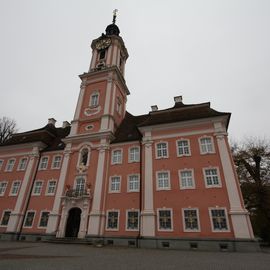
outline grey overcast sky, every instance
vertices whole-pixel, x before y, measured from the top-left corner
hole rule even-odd
[[[241,139],[248,135],[270,138],[270,0],[133,0],[23,0],[0,0],[0,117],[6,116],[16,119],[20,132],[43,127],[49,118],[54,116],[59,127],[64,120],[72,120],[79,92],[80,82],[78,75],[88,71],[91,55],[90,44],[92,40],[100,36],[112,19],[112,12],[116,7],[119,11],[117,22],[130,56],[126,66],[126,81],[131,94],[128,98],[127,110],[135,115],[147,113],[155,103],[161,109],[167,108],[173,105],[173,96],[183,95],[184,103],[200,103],[210,101],[213,108],[219,111],[233,112],[229,129],[231,138]]]

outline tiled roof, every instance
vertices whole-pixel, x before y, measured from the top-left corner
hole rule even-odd
[[[147,119],[138,125],[139,127],[155,125],[167,123],[179,122],[212,117],[228,115],[230,118],[230,113],[224,112],[219,112],[210,108],[210,103],[206,103],[191,105],[184,105],[181,101],[173,107],[168,109],[152,112],[150,112]]]
[[[65,145],[62,143],[61,139],[65,137],[69,134],[70,130],[70,127],[62,128],[57,128],[53,125],[48,123],[45,127],[38,129],[26,132],[13,134],[11,138],[3,144],[1,146],[15,145],[20,144],[36,142],[42,142],[49,146],[43,151],[46,151],[59,150],[64,149]]]
[[[140,140],[142,136],[138,128],[143,127],[170,123],[200,119],[212,117],[224,116],[228,116],[227,125],[228,125],[231,114],[226,112],[219,112],[210,108],[210,103],[194,104],[186,105],[181,102],[177,102],[173,107],[168,109],[151,112],[149,114],[137,116],[134,116],[127,112],[124,119],[121,124],[116,131],[115,138],[111,143],[116,143]]]

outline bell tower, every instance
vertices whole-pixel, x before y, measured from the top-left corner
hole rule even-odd
[[[107,26],[105,32],[98,38],[93,40],[91,44],[92,52],[92,56],[88,72],[79,76],[82,81],[80,92],[74,117],[71,130],[70,137],[79,135],[108,132],[114,133],[115,129],[119,126],[125,115],[127,96],[129,92],[124,78],[126,61],[128,57],[128,53],[123,40],[120,35],[120,31],[116,23],[116,14],[117,10],[115,10],[113,16],[112,24]]]

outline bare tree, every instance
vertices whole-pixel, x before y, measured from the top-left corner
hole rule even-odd
[[[240,144],[236,144],[232,147],[233,155],[241,187],[246,208],[249,210],[251,216],[251,220],[255,234],[264,240],[270,242],[270,143],[266,140],[251,138]]]
[[[13,120],[7,117],[4,117],[0,118],[0,144],[4,143],[5,142],[9,139],[12,134],[17,132],[16,124],[15,120]]]

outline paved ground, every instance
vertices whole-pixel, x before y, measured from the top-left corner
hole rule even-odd
[[[100,269],[105,270],[109,269],[126,270],[140,269],[155,270],[169,270],[173,269],[198,270],[236,270],[270,270],[270,252],[248,253],[210,252],[187,251],[165,250],[156,250],[108,247],[98,248],[86,245],[37,243],[15,242],[0,242],[0,270],[41,270],[46,269],[69,270]]]

